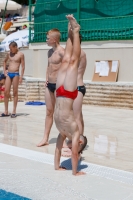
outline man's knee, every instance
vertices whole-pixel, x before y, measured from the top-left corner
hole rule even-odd
[[[13,91],[13,96],[16,97],[18,96],[18,91]]]
[[[10,96],[10,91],[5,90],[4,95],[5,97],[9,98]]]

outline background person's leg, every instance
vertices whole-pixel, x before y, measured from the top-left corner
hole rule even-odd
[[[12,85],[12,81],[8,76],[6,77],[5,86],[4,98],[5,112],[4,112],[7,116],[8,112],[8,103],[10,95],[11,83]]]
[[[15,76],[13,79],[12,83],[13,85],[13,110],[12,114],[16,114],[16,109],[18,101],[18,90],[19,80],[19,76]]]
[[[83,135],[83,130],[84,130],[83,126],[83,122],[82,109],[83,98],[83,94],[80,92],[78,92],[78,96],[77,97],[74,101],[73,106],[74,116],[77,123],[79,129],[79,133]]]
[[[37,146],[40,147],[46,145],[48,145],[48,141],[50,132],[53,122],[53,117],[55,105],[55,97],[54,93],[50,92],[48,88],[46,86],[45,93],[45,98],[46,108],[46,112],[45,125],[44,136],[42,140]]]

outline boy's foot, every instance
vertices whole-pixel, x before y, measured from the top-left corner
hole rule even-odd
[[[72,33],[72,28],[70,22],[68,24],[68,33]]]
[[[74,33],[75,32],[79,32],[80,30],[80,26],[77,22],[75,18],[74,19],[73,15],[67,15],[66,17],[69,21],[71,25],[71,27]]]
[[[35,145],[38,147],[45,146],[45,145],[49,145],[49,142],[45,141],[47,140],[42,140],[39,144]]]

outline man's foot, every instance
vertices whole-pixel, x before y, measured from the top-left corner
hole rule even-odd
[[[38,145],[37,143],[37,147],[40,147],[45,146],[50,144],[46,141],[46,140],[42,140]]]
[[[65,17],[69,20],[71,27],[74,33],[75,32],[79,32],[80,30],[80,26],[77,22],[75,18],[74,19],[73,15],[68,15]]]
[[[62,148],[62,156],[65,157],[71,157],[72,153],[71,149],[67,148]]]
[[[0,116],[1,117],[9,117],[11,115],[7,113],[2,113]]]
[[[18,116],[15,114],[11,114],[11,118],[16,118]]]

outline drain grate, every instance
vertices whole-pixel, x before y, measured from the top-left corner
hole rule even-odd
[[[113,181],[117,181],[128,184],[133,185],[133,173],[116,169],[98,165],[85,162],[81,161],[78,166],[78,169],[83,171],[89,174],[98,176],[113,180]],[[19,157],[24,158],[35,161],[47,164],[54,165],[54,155],[52,155],[44,153],[34,151],[17,147],[12,146],[0,143],[0,152]],[[65,158],[61,158],[61,165],[67,168],[68,169],[72,169],[71,163],[71,159]]]

